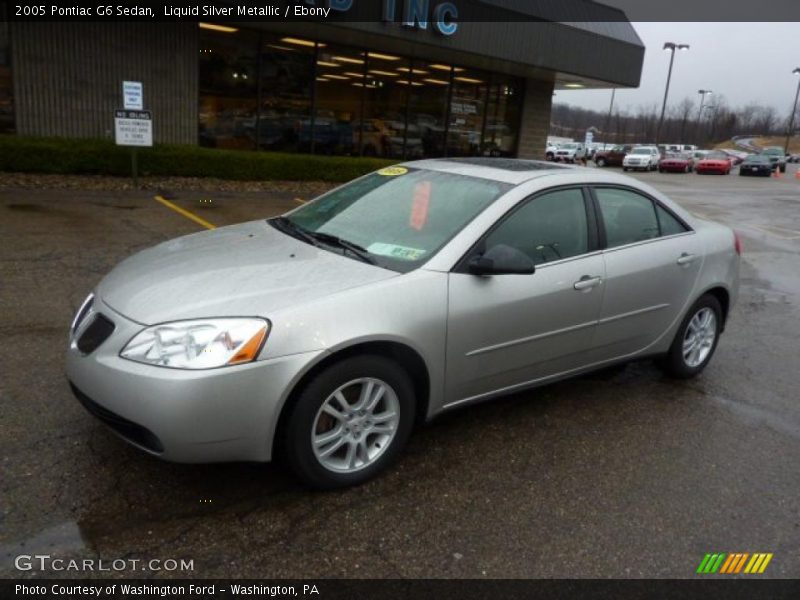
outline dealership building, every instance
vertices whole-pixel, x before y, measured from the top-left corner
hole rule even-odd
[[[586,0],[570,3],[570,20],[544,13],[541,8],[559,3],[518,0],[328,0],[315,3],[332,9],[329,17],[318,20],[290,21],[243,19],[183,18],[170,21],[0,21],[0,132],[23,135],[98,138],[113,137],[115,110],[122,108],[122,81],[137,81],[143,84],[144,108],[152,113],[154,143],[197,144],[216,148],[409,158],[474,155],[540,157],[544,152],[554,91],[561,89],[637,87],[644,57],[644,46],[622,11]],[[11,4],[0,2],[0,10],[11,11]],[[314,6],[314,0],[296,3]]]

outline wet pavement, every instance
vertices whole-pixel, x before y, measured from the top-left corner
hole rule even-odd
[[[451,413],[417,431],[399,463],[386,475],[356,489],[324,494],[305,491],[278,466],[245,464],[203,466],[166,464],[127,446],[86,413],[71,395],[62,370],[69,321],[88,291],[115,263],[133,252],[169,238],[197,231],[199,226],[140,192],[0,190],[0,310],[4,317],[0,329],[0,577],[78,575],[61,572],[15,571],[13,561],[19,554],[47,554],[61,558],[193,560],[192,572],[134,568],[102,575],[158,577],[691,577],[707,552],[771,552],[775,555],[763,577],[800,577],[800,184],[791,167],[784,179],[646,173],[635,176],[654,184],[692,211],[735,227],[745,238],[741,294],[711,365],[699,379],[687,382],[668,381],[649,361],[588,376]],[[292,194],[193,193],[175,194],[172,201],[218,226],[268,216],[298,206]]]

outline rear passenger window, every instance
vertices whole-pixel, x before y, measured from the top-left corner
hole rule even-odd
[[[658,204],[657,209],[658,218],[662,236],[668,236],[683,233],[687,231],[686,227],[671,214]]]
[[[654,205],[650,199],[639,194],[628,190],[609,188],[596,188],[595,191],[602,215],[606,233],[607,247],[612,248],[659,237],[659,225]]]

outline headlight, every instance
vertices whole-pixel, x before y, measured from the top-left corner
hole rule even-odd
[[[207,369],[250,362],[255,360],[269,332],[269,322],[263,319],[251,318],[220,318],[216,319],[182,321],[162,324],[150,327],[137,334],[123,349],[120,356],[133,361],[159,366],[180,369]]]

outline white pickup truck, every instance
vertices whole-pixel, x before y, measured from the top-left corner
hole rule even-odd
[[[587,152],[585,144],[578,142],[560,144],[554,155],[554,161],[559,162],[574,163],[583,159],[587,156]]]

